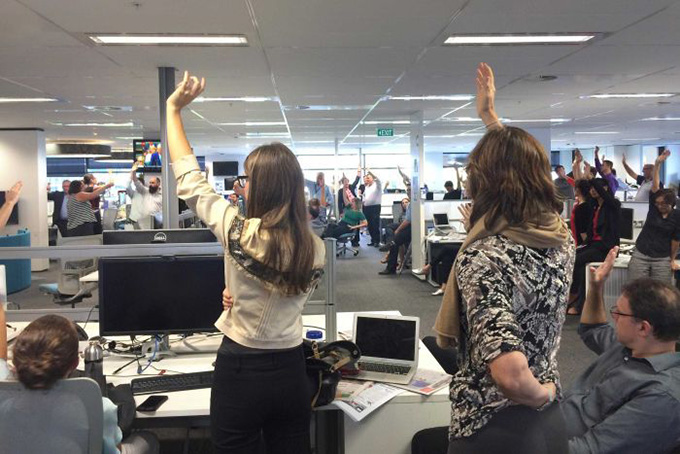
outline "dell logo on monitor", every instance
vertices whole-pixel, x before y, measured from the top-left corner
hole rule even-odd
[[[154,235],[152,242],[153,243],[166,243],[167,241],[167,235],[163,232],[159,232]]]

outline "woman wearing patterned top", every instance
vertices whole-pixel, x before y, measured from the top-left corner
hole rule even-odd
[[[311,393],[308,385],[302,342],[302,309],[323,268],[325,252],[324,244],[308,227],[303,175],[295,155],[281,143],[260,146],[251,152],[244,164],[247,180],[239,183],[247,200],[247,218],[240,216],[237,208],[216,193],[201,172],[186,137],[180,112],[204,90],[205,81],[186,75],[167,101],[168,147],[179,195],[212,231],[225,248],[225,310],[215,324],[225,336],[218,352],[211,398],[211,428],[215,453],[256,453],[263,440],[268,453],[306,454],[310,452]]]
[[[113,182],[93,190],[90,192],[86,192],[86,188],[82,181],[78,180],[71,182],[68,193],[69,195],[67,205],[67,218],[68,216],[67,228],[68,236],[83,236],[96,234],[96,226],[97,220],[91,204],[92,200],[99,198],[100,194],[113,186]]]
[[[494,110],[494,83],[491,68],[483,63],[478,67],[477,86],[477,110],[489,130],[471,153],[467,170],[467,189],[473,201],[468,236],[456,259],[435,325],[439,346],[459,344],[458,371],[453,377],[450,392],[452,407],[448,454],[485,453],[567,454],[567,445],[563,419],[558,406],[552,404],[560,390],[556,356],[565,315],[566,301],[574,258],[574,245],[568,227],[560,218],[561,204],[552,181],[550,164],[545,150],[535,138],[521,129],[501,126]]]

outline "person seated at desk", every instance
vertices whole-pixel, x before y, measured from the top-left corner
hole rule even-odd
[[[328,238],[330,237],[338,239],[342,235],[358,230],[367,226],[368,223],[364,214],[362,211],[362,203],[360,199],[357,198],[353,199],[351,208],[345,207],[343,218],[338,224],[330,224],[326,230],[322,235],[322,238]]]
[[[672,190],[661,189],[659,176],[661,164],[670,156],[670,151],[666,150],[656,159],[653,170],[653,182],[649,194],[649,208],[643,228],[638,237],[628,268],[628,279],[632,280],[646,276],[666,282],[672,282],[673,272],[680,269],[680,265],[676,264],[676,259],[680,243],[680,210],[675,209],[676,197]]]
[[[445,291],[450,273],[457,253],[460,246],[449,245],[451,246],[442,248],[430,258],[429,262],[419,269],[413,270],[413,273],[417,275],[427,275],[430,273],[432,266],[436,266],[442,263],[441,273],[438,274],[440,287],[431,295],[436,296],[443,295]],[[471,204],[467,203],[458,207],[460,214],[461,212],[463,225],[466,231],[469,226],[469,222],[470,214],[472,209]]]
[[[620,228],[621,202],[615,198],[606,180],[599,178],[591,180],[590,195],[593,201],[593,218],[589,225],[587,238],[584,244],[578,247],[576,254],[576,259],[573,272],[573,281],[570,289],[568,315],[577,315],[581,313],[585,296],[586,281],[585,276],[587,263],[603,261],[610,249],[620,244]]]
[[[308,205],[309,224],[311,228],[315,235],[321,237],[327,227],[321,220],[320,217],[319,209],[310,205]]]
[[[15,206],[19,199],[19,196],[23,186],[23,184],[20,180],[19,182],[15,183],[10,190],[6,192],[4,204],[0,208],[0,231],[5,228],[13,210]]]
[[[411,241],[411,205],[409,204],[403,220],[394,233],[394,240],[379,248],[381,252],[389,251],[386,269],[378,273],[381,275],[387,275],[396,274],[397,264],[397,259],[399,251],[402,246],[406,248],[408,247]]]
[[[680,354],[676,352],[676,343],[680,334],[680,292],[668,283],[645,278],[633,281],[625,285],[611,313],[615,328],[608,323],[604,303],[604,286],[615,260],[619,248],[613,248],[599,267],[590,269],[591,279],[587,298],[582,312],[578,332],[585,345],[599,356],[576,381],[559,405],[565,418],[570,454],[666,454],[680,444]]]
[[[178,194],[215,235],[224,248],[226,299],[231,303],[214,324],[224,335],[216,359],[210,409],[212,439],[215,453],[255,453],[264,441],[268,454],[309,454],[312,392],[309,388],[302,342],[303,334],[302,309],[322,275],[325,262],[325,244],[309,229],[304,177],[297,158],[283,143],[263,144],[252,151],[245,160],[244,192],[247,203],[247,217],[239,216],[238,210],[218,194],[203,175],[188,142],[182,121],[181,111],[203,92],[206,82],[187,73],[167,101],[167,129],[169,153],[177,183]]]
[[[79,363],[78,350],[78,335],[74,325],[70,320],[58,315],[45,315],[31,322],[14,341],[12,362],[15,370],[13,375],[7,364],[8,355],[5,314],[2,304],[0,304],[0,380],[16,379],[30,390],[48,390],[59,380],[66,378],[75,370]],[[121,430],[118,426],[118,407],[106,397],[102,397],[103,402],[103,454],[155,454],[159,452],[159,443],[154,434],[147,432],[136,432],[123,440]],[[50,427],[44,427],[45,436],[57,436]]]

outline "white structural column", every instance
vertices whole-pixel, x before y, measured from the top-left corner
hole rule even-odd
[[[411,115],[410,120],[410,135],[411,189],[411,216],[412,236],[411,249],[412,269],[421,268],[424,264],[424,254],[421,245],[425,235],[424,210],[420,187],[425,180],[425,176],[423,171],[425,167],[424,150],[423,123],[423,113],[420,111]]]
[[[161,178],[162,182],[163,200],[163,228],[179,228],[179,204],[177,194],[176,182],[170,163],[169,152],[167,144],[166,101],[169,96],[174,92],[175,86],[175,68],[167,67],[158,67],[159,83],[159,103],[160,127],[162,146],[162,174]]]
[[[47,247],[49,242],[48,229],[47,198],[46,186],[47,182],[45,136],[43,129],[0,129],[0,190],[7,191],[16,181],[22,181],[24,185],[18,203],[19,225],[8,225],[0,234],[13,234],[19,229],[28,229],[31,234],[31,246]],[[49,267],[49,259],[32,259],[32,271],[42,271]]]

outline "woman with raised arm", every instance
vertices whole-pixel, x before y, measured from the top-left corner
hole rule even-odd
[[[169,153],[177,183],[178,194],[213,232],[225,249],[225,310],[214,325],[225,335],[217,356],[211,399],[211,428],[215,453],[256,453],[263,439],[268,453],[306,454],[310,452],[311,393],[307,383],[305,361],[302,349],[302,308],[322,272],[325,254],[323,243],[308,227],[304,177],[296,157],[285,145],[276,143],[260,146],[251,152],[245,162],[244,194],[247,201],[247,217],[240,216],[237,209],[214,190],[202,174],[188,141],[182,123],[181,110],[203,92],[206,81],[186,74],[167,101],[167,124]]]
[[[567,445],[563,419],[558,406],[554,402],[561,392],[556,360],[562,326],[565,318],[566,299],[574,258],[574,245],[568,228],[559,215],[562,206],[551,179],[551,168],[547,153],[535,138],[519,128],[502,126],[494,109],[495,88],[493,73],[488,64],[480,63],[477,73],[477,110],[489,130],[469,156],[467,187],[473,204],[470,215],[468,235],[456,258],[435,325],[438,344],[442,347],[458,344],[459,370],[452,379],[450,395],[452,403],[449,454],[486,453],[567,454]]]
[[[67,225],[67,233],[68,237],[94,235],[97,233],[97,218],[92,206],[92,201],[99,198],[102,193],[114,185],[110,183],[91,190],[80,180],[71,181],[68,192],[67,213],[68,220]]]
[[[649,208],[643,228],[636,241],[636,245],[628,269],[628,279],[632,280],[643,277],[649,277],[666,282],[672,282],[672,276],[673,272],[680,269],[680,265],[675,262],[680,244],[680,210],[675,209],[676,197],[672,189],[661,189],[660,176],[660,168],[662,164],[670,155],[670,151],[666,150],[655,160],[652,183],[649,193]]]

